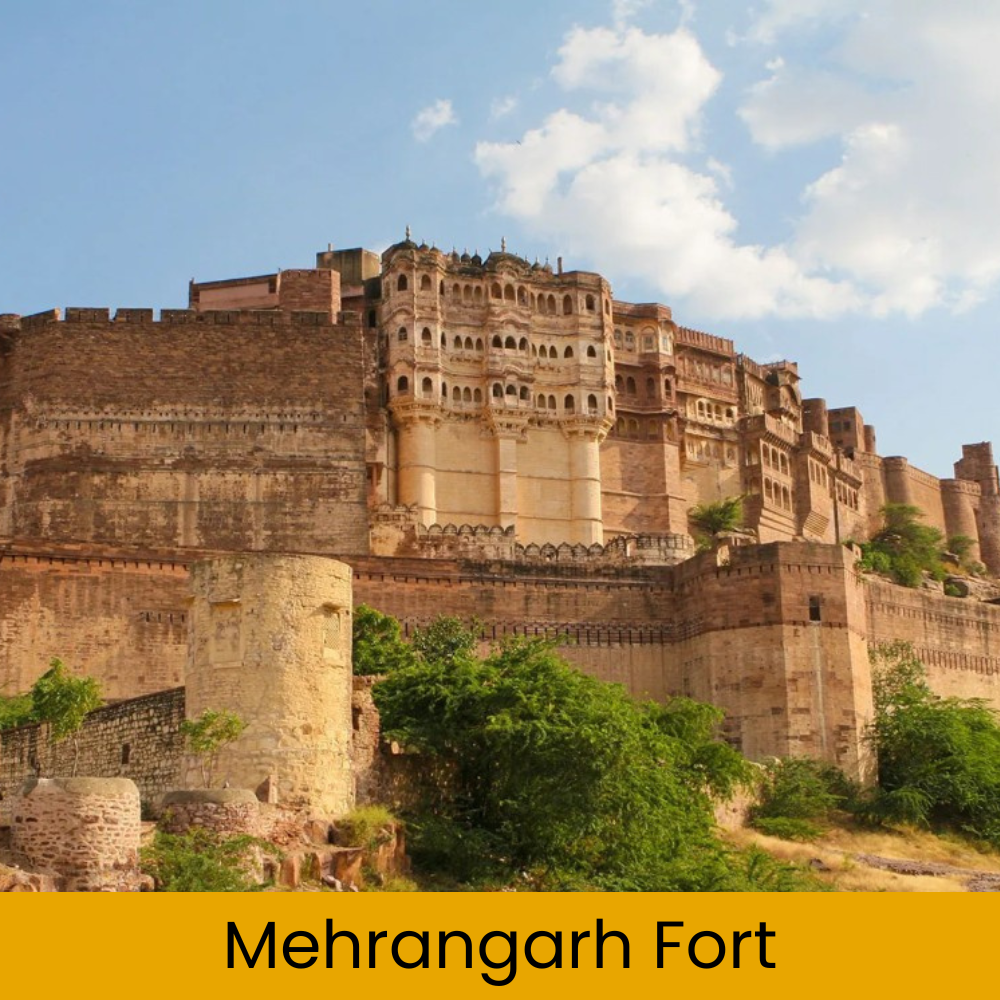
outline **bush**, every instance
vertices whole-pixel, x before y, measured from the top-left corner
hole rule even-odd
[[[753,827],[766,835],[786,840],[806,842],[815,840],[823,834],[823,828],[808,820],[780,816],[772,817],[757,816],[753,821]]]
[[[850,795],[847,780],[834,766],[808,758],[784,758],[765,765],[759,793],[759,802],[751,811],[751,824],[765,832],[759,824],[762,820],[782,819],[818,823],[825,821],[833,810],[843,805]]]
[[[372,851],[381,843],[389,839],[392,830],[398,822],[391,812],[383,806],[375,805],[359,806],[336,823],[338,835],[344,838],[348,846],[359,847]]]
[[[933,693],[926,682],[926,672],[909,645],[899,642],[872,648],[875,717],[869,736],[878,758],[879,789],[871,795],[864,809],[869,818],[886,822],[902,821],[952,829],[1000,848],[1000,716],[983,701],[976,699],[942,698]]]
[[[413,650],[402,638],[399,622],[390,616],[385,615],[362,603],[355,608],[353,618],[353,645],[352,652],[353,674],[358,675],[377,675],[389,673],[414,662]]]
[[[262,887],[257,876],[261,852],[279,856],[274,846],[247,835],[223,837],[201,828],[194,828],[183,834],[157,833],[152,845],[141,852],[142,869],[153,877],[159,892],[236,892],[257,891]]]
[[[483,660],[474,655],[475,639],[457,635],[453,623],[441,628],[450,641],[425,644],[415,662],[390,674],[373,692],[387,736],[449,763],[455,775],[454,793],[408,823],[415,858],[462,879],[502,879],[514,872],[528,872],[535,887],[575,884],[610,889],[694,889],[720,883],[727,873],[723,852],[714,838],[709,788],[729,789],[746,773],[740,754],[712,739],[720,716],[715,710],[681,698],[667,706],[638,704],[621,688],[581,674],[560,659],[549,642],[519,639],[502,644]]]
[[[895,582],[908,587],[919,587],[926,572],[935,580],[943,580],[946,574],[942,561],[943,535],[938,529],[918,523],[923,514],[916,506],[897,503],[887,503],[880,510],[884,525],[870,541],[861,544],[862,554],[861,565],[863,569],[889,575]],[[952,541],[957,541],[961,549],[963,536],[957,536]]]

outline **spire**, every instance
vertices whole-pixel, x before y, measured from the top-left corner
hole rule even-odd
[[[405,240],[410,242],[411,238],[411,230],[409,225],[407,223],[405,230]]]
[[[506,253],[506,242],[505,237],[501,237],[501,251],[502,253]]]

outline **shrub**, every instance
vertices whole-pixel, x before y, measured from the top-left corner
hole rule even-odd
[[[200,758],[203,782],[206,788],[211,787],[218,761],[219,755],[224,747],[236,741],[249,724],[232,711],[206,709],[197,719],[185,719],[180,726],[180,731],[185,740],[188,751]]]
[[[808,820],[780,816],[770,817],[758,816],[753,821],[753,826],[763,834],[787,840],[807,842],[815,840],[823,834],[823,828]]]
[[[345,838],[349,846],[361,847],[367,850],[372,850],[389,838],[392,829],[398,822],[391,812],[383,806],[375,805],[359,806],[336,823],[338,833]]]
[[[182,834],[157,833],[151,846],[141,851],[142,870],[153,876],[159,892],[234,892],[257,891],[262,887],[258,878],[260,852],[278,856],[278,851],[271,845],[247,835],[223,837],[201,828],[194,828]]]
[[[765,765],[759,791],[759,803],[750,811],[751,824],[767,833],[761,823],[774,820],[811,821],[813,826],[826,820],[832,811],[845,803],[849,796],[846,779],[834,766],[808,758],[784,758]]]
[[[535,888],[571,884],[620,889],[694,889],[722,882],[727,872],[723,852],[714,839],[709,787],[731,788],[744,769],[738,753],[714,742],[715,710],[681,699],[667,706],[638,704],[620,687],[583,675],[561,660],[547,641],[518,639],[502,644],[483,660],[474,654],[475,639],[458,636],[448,624],[449,642],[428,644],[414,663],[391,673],[373,692],[387,736],[452,765],[455,792],[409,823],[414,858],[464,879],[501,879],[513,872],[528,872]]]
[[[895,582],[908,587],[920,587],[925,572],[934,579],[943,580],[946,574],[942,562],[943,535],[938,529],[918,523],[923,514],[916,506],[898,503],[887,503],[880,510],[884,526],[867,542],[862,544],[862,568],[891,576]],[[960,548],[964,536],[955,536]]]
[[[393,617],[385,615],[362,603],[355,608],[353,619],[353,672],[357,675],[376,675],[385,674],[412,664],[414,660],[413,650],[402,638],[399,622]]]

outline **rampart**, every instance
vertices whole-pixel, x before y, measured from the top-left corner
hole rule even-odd
[[[0,463],[5,485],[0,497],[0,536],[152,547],[364,553],[368,547],[364,442],[363,336],[358,317],[327,312],[163,310],[157,322],[150,310],[130,310],[68,309],[62,322],[57,311],[22,318],[6,316],[0,335]]]

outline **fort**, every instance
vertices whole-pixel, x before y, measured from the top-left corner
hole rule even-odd
[[[938,479],[898,458],[878,455],[875,431],[855,408],[803,397],[794,362],[756,363],[724,338],[678,326],[666,305],[618,302],[604,276],[529,262],[502,249],[486,258],[417,244],[408,237],[379,255],[363,249],[321,251],[315,267],[231,280],[191,282],[187,310],[67,308],[30,316],[0,315],[0,692],[26,691],[55,654],[99,681],[110,705],[94,715],[86,758],[92,774],[136,777],[145,796],[186,782],[177,725],[184,712],[231,705],[264,721],[230,767],[252,788],[276,768],[282,794],[336,811],[363,786],[351,757],[363,714],[342,684],[321,688],[348,660],[352,601],[398,616],[407,632],[443,613],[479,620],[485,641],[517,633],[567,638],[566,655],[583,669],[656,700],[683,693],[726,709],[725,737],[751,757],[810,753],[864,777],[868,770],[863,733],[871,714],[870,642],[910,640],[941,694],[983,697],[1000,706],[1000,608],[985,600],[903,588],[858,572],[855,542],[871,536],[885,502],[914,503],[944,535],[971,538],[971,556],[1000,575],[1000,485],[990,443],[965,444],[951,479]],[[747,532],[696,554],[688,519],[693,506],[742,494]],[[30,733],[4,735],[0,749],[0,794],[30,773]],[[308,558],[350,570],[290,570],[282,561]],[[278,607],[270,626],[246,609]],[[325,723],[305,708],[322,703]]]

